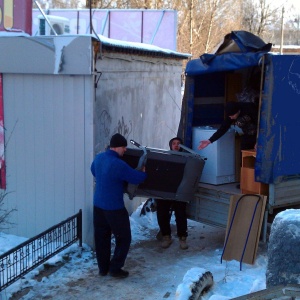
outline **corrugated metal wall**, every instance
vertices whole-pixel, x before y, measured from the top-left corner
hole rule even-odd
[[[27,237],[33,236],[78,212],[85,204],[84,199],[90,194],[90,201],[92,197],[92,180],[89,173],[89,165],[93,156],[93,133],[92,106],[92,98],[93,82],[91,76],[32,75],[17,74],[4,74],[4,104],[7,177],[6,204],[8,209],[17,208],[9,220],[16,224],[10,229],[9,233]],[[89,228],[83,229],[88,232]]]

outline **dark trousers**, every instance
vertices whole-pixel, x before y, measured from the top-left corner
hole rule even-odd
[[[94,206],[94,212],[93,216],[95,244],[96,256],[99,269],[100,272],[115,272],[121,269],[124,265],[130,247],[131,239],[131,233],[129,217],[127,210],[125,208],[118,210],[104,210]],[[113,255],[111,259],[111,234],[113,234],[115,239],[115,247]]]
[[[171,235],[171,229],[170,225],[171,215],[172,214],[171,210],[175,212],[175,216],[177,231],[177,237],[188,237],[187,228],[186,203],[181,201],[177,201],[167,200],[156,199],[157,205],[157,218],[160,229],[162,236]]]

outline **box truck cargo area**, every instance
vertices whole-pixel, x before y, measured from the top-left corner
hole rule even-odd
[[[230,142],[223,143],[218,150],[212,149],[213,143],[206,148],[210,153],[210,159],[218,165],[217,169],[227,168],[229,161],[234,171],[230,175],[229,183],[216,180],[217,174],[213,180],[201,182],[201,177],[194,200],[189,203],[188,208],[189,218],[216,226],[226,227],[230,196],[234,194],[241,194],[241,190],[235,187],[243,175],[242,185],[247,183],[247,187],[258,186],[262,189],[252,191],[241,188],[248,193],[260,193],[268,196],[266,208],[265,219],[271,216],[274,210],[299,207],[300,203],[300,143],[298,139],[300,128],[299,108],[300,92],[300,56],[294,55],[275,55],[268,52],[270,48],[266,44],[260,43],[259,48],[251,47],[256,44],[252,41],[244,43],[240,51],[213,55],[205,54],[198,59],[190,60],[186,67],[185,88],[182,103],[182,112],[178,134],[183,139],[186,146],[195,149],[199,143],[201,138],[195,128],[203,128],[218,127],[224,119],[224,106],[227,101],[254,102],[258,105],[258,119],[257,150],[252,153],[245,153],[243,158],[239,145],[241,132],[236,131]],[[243,32],[231,32],[238,44],[245,37]],[[233,161],[225,156],[218,160],[224,154],[233,152],[232,147],[235,153]],[[220,142],[228,137],[224,136],[217,140]],[[234,174],[236,183],[231,181]],[[254,181],[254,185],[246,180]],[[205,174],[205,166],[202,173]]]
[[[216,132],[217,128],[210,126],[199,126],[193,127],[192,136],[192,149],[197,152],[201,155],[206,158],[205,164],[200,178],[200,182],[204,183],[215,184],[221,184],[234,182],[236,181],[235,174],[235,134],[234,130],[230,130],[220,139],[212,144],[208,147],[200,151],[198,150],[199,140],[207,140],[212,134]]]

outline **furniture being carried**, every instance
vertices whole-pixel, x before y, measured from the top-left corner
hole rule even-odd
[[[202,173],[205,161],[202,157],[191,149],[180,145],[181,147],[191,152],[186,152],[166,150],[144,147],[147,153],[147,157],[145,165],[146,168],[147,178],[144,182],[137,186],[133,195],[143,197],[150,197],[158,199],[177,200],[187,202],[193,201],[196,190],[198,186],[199,179]],[[131,167],[136,168],[138,167],[140,159],[144,156],[144,151],[140,145],[135,142],[138,145],[139,149],[130,148],[124,153],[123,160],[127,162]],[[132,197],[132,191],[128,191],[128,186],[126,186],[126,193],[130,194],[131,199]]]

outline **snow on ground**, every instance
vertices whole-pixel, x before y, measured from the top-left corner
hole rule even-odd
[[[267,288],[265,274],[267,261],[266,246],[262,242],[259,246],[256,261],[254,265],[243,264],[241,271],[239,261],[221,262],[225,233],[225,229],[213,227],[194,221],[188,220],[189,235],[188,240],[189,250],[181,250],[175,235],[175,219],[172,215],[172,229],[174,240],[169,249],[162,249],[155,237],[158,230],[156,212],[149,212],[145,215],[140,216],[141,206],[130,216],[132,231],[132,245],[124,268],[131,273],[127,279],[118,279],[107,276],[103,277],[99,276],[95,257],[93,251],[85,244],[81,250],[76,243],[48,261],[48,268],[41,266],[13,284],[0,293],[0,300],[15,299],[27,300],[32,299],[99,299],[103,300],[112,299],[135,300],[175,299],[186,300],[191,294],[187,279],[195,278],[205,271],[212,272],[214,284],[202,298],[204,300],[222,300],[229,299]],[[27,239],[0,233],[0,254],[21,243]]]

